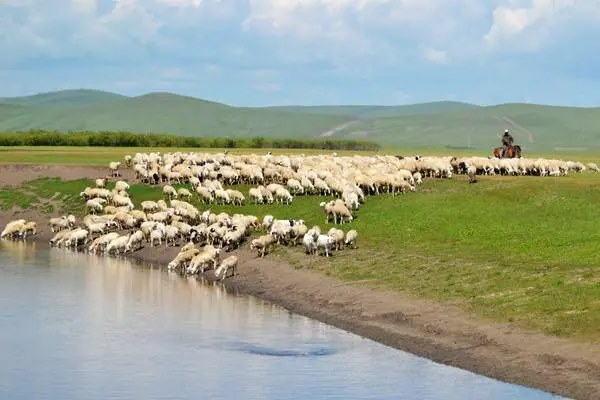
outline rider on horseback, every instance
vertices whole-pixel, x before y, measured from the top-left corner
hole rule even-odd
[[[512,136],[510,134],[508,129],[505,129],[504,135],[502,138],[502,143],[503,147],[502,152],[502,157],[505,157],[508,148],[512,146],[514,140]]]

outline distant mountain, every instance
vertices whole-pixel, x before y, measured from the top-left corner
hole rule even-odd
[[[398,106],[327,106],[235,107],[220,103],[169,93],[152,93],[136,97],[128,97],[112,93],[92,90],[68,90],[31,96],[0,100],[0,131],[18,131],[41,129],[63,131],[99,130],[164,133],[214,137],[306,137],[341,139],[362,139],[374,141],[386,146],[411,148],[428,147],[466,147],[480,149],[487,155],[491,148],[498,145],[500,136],[505,128],[510,128],[517,142],[527,150],[548,151],[564,148],[600,151],[600,108],[561,107],[527,104],[507,104],[483,107],[459,102],[438,102]]]

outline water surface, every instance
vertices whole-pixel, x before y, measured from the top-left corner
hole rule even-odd
[[[0,399],[306,399],[545,399],[553,397],[543,392],[494,380],[455,368],[444,366],[385,346],[298,315],[251,297],[228,294],[220,286],[210,286],[154,268],[125,261],[2,242],[0,249]]]

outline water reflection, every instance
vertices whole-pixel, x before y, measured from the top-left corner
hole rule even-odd
[[[144,398],[232,398],[255,399],[273,398],[304,399],[311,398],[370,399],[403,398],[410,399],[519,398],[534,399],[551,398],[545,393],[499,382],[397,351],[292,313],[252,297],[230,295],[220,285],[205,285],[195,279],[183,278],[155,267],[150,268],[125,260],[78,254],[11,243],[0,243],[0,399],[48,399],[71,398],[99,399]]]

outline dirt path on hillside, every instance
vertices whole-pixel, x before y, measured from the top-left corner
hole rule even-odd
[[[258,297],[282,306],[289,310],[327,323],[396,348],[446,364],[458,367],[501,380],[533,387],[574,398],[597,399],[600,392],[600,343],[581,343],[524,330],[515,325],[494,323],[479,319],[452,305],[418,299],[399,293],[358,284],[348,284],[307,269],[296,269],[280,258],[273,255],[260,259],[245,247],[235,252],[240,259],[239,275],[226,281],[225,285],[233,291]],[[45,244],[51,235],[47,223],[49,216],[30,211],[14,210],[0,214],[0,230],[11,219],[20,218],[36,220],[41,232],[35,240]],[[134,259],[164,266],[175,256],[178,248],[145,248],[131,255]],[[82,173],[101,172],[104,168],[92,167],[73,172],[74,167],[58,167],[70,172],[62,178],[81,177]],[[33,172],[22,167],[23,179],[15,172],[12,181],[15,185],[40,172],[32,165]],[[62,170],[51,168],[54,174]]]

